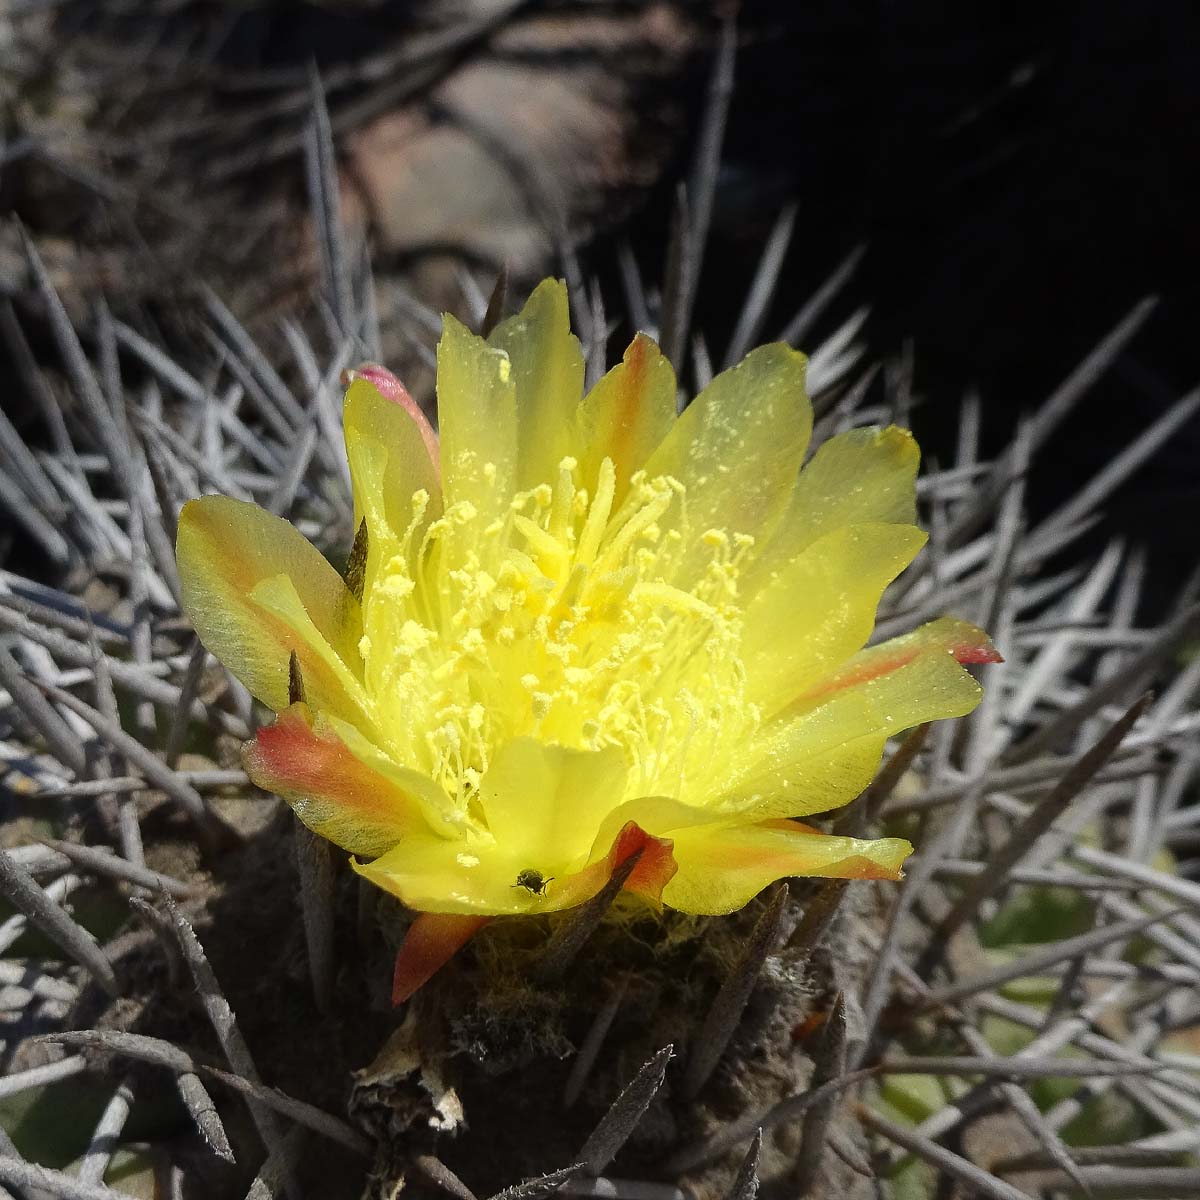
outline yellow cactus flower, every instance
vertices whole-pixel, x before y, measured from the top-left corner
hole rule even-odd
[[[245,748],[250,778],[289,801],[304,824],[352,853],[357,871],[419,913],[397,962],[396,998],[410,996],[487,918],[558,911],[586,902],[637,852],[625,889],[688,914],[723,914],[740,908],[773,880],[790,876],[896,879],[912,846],[900,839],[860,840],[824,834],[794,819],[844,806],[872,780],[887,738],[918,723],[970,712],[981,692],[962,664],[997,660],[981,631],[947,618],[865,650],[881,594],[926,541],[914,524],[917,446],[900,428],[857,429],[828,440],[801,470],[812,426],[801,355],[783,345],[766,345],[717,378],[677,417],[675,374],[651,339],[638,334],[622,360],[584,396],[582,351],[569,330],[565,287],[548,280],[485,340],[447,316],[437,354],[439,437],[395,378],[373,364],[357,372],[344,401],[344,429],[359,532],[343,577],[288,523],[240,500],[206,495],[183,508],[177,550],[185,607],[205,645],[278,717]]]

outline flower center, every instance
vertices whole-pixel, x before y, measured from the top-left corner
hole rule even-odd
[[[658,794],[693,800],[758,723],[760,713],[745,700],[745,674],[740,654],[742,619],[737,586],[740,567],[754,541],[748,536],[688,529],[686,488],[673,478],[635,475],[620,510],[614,513],[615,474],[611,460],[601,464],[593,497],[579,484],[576,460],[565,458],[554,481],[512,497],[500,518],[485,519],[470,502],[460,501],[422,530],[425,494],[414,496],[414,521],[397,548],[370,571],[365,585],[363,654],[367,692],[388,750],[397,761],[429,773],[466,813],[496,747],[522,735],[579,749],[621,748],[630,771],[627,797]]]

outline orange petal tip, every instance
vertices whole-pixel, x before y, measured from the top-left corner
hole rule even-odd
[[[624,884],[624,890],[635,893],[656,906],[661,906],[663,890],[678,870],[673,853],[673,842],[669,839],[656,837],[645,832],[637,822],[631,820],[623,826],[615,839],[609,855],[610,875],[634,854],[640,853],[640,858]]]
[[[396,1006],[408,1000],[435,974],[489,921],[490,917],[456,914],[420,913],[409,929],[396,957],[393,974],[392,1005]]]

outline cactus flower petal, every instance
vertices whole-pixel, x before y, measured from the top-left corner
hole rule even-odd
[[[903,635],[862,650],[825,679],[800,696],[797,705],[811,704],[824,696],[892,674],[928,655],[940,655],[943,665],[947,657],[960,664],[987,664],[1001,662],[1002,658],[986,634],[973,625],[953,618],[939,618]],[[964,698],[954,703],[965,703],[973,696],[975,701],[964,711],[971,711],[981,694],[979,687],[966,674],[945,668],[945,684],[957,690],[965,689]]]
[[[344,435],[355,500],[355,527],[365,518],[370,533],[382,549],[386,543],[397,544],[413,520],[412,497],[419,492],[428,497],[426,517],[431,519],[441,514],[441,493],[436,438],[422,417],[416,420],[406,408],[384,397],[364,375],[353,382],[346,395],[343,410]]]
[[[397,1005],[409,999],[491,919],[486,916],[425,912],[418,915],[408,930],[394,963],[392,990],[392,1004]]]
[[[804,386],[806,359],[785,345],[773,344],[754,350],[738,365],[718,375],[683,412],[645,466],[646,476],[671,479],[681,486],[684,502],[671,510],[670,528],[682,539],[683,547],[674,581],[686,586],[712,557],[705,535],[711,530],[722,530],[735,541],[749,537],[766,542],[782,519],[811,434],[812,412]]]
[[[903,839],[887,838],[870,841],[827,835],[792,821],[775,821],[756,824],[701,827],[676,834],[673,853],[679,869],[664,891],[664,903],[690,912],[717,915],[740,909],[772,881],[791,876],[816,876],[847,879],[898,879],[912,845]]]
[[[584,374],[583,354],[578,340],[570,331],[567,289],[557,280],[545,280],[535,288],[520,313],[501,322],[487,340],[489,345],[506,356],[514,392],[517,428],[518,469],[516,480],[518,489],[531,489],[555,477],[561,460],[579,451],[574,442],[574,417],[582,397]]]
[[[468,504],[486,520],[502,519],[517,485],[517,427],[516,396],[511,363],[506,353],[471,333],[450,315],[446,317],[437,352],[437,388],[439,423],[440,465],[445,509]]]
[[[368,383],[376,394],[392,403],[400,406],[407,414],[419,432],[429,458],[432,462],[436,472],[439,456],[438,437],[424,413],[404,385],[395,375],[380,364],[367,362],[354,369],[343,372],[342,383],[348,389],[352,390],[352,384],[360,378]]]
[[[204,645],[262,702],[278,712],[289,704],[289,658],[294,651],[299,659],[309,699],[322,709],[355,721],[363,721],[362,666],[357,645],[361,632],[360,607],[332,566],[290,524],[252,504],[221,496],[206,496],[186,503],[179,518],[177,549],[184,605]]]
[[[893,426],[852,429],[834,436],[820,446],[795,481],[786,512],[774,538],[763,549],[747,576],[751,586],[759,581],[761,573],[775,571],[796,558],[810,544],[834,530],[865,523],[912,525],[916,522],[915,481],[920,459],[918,446],[909,431]]]
[[[946,647],[906,645],[889,651],[892,642],[857,654],[843,670],[825,680],[778,717],[764,725],[747,750],[734,775],[719,781],[718,794],[754,820],[808,815],[841,807],[859,794],[876,774],[887,738],[926,721],[967,714],[978,704],[982,689]]]
[[[581,404],[577,417],[581,473],[584,478],[597,478],[604,458],[608,458],[614,466],[614,509],[619,509],[625,498],[632,474],[644,467],[653,452],[665,438],[676,419],[676,378],[670,363],[648,336],[638,333],[625,353],[624,358],[596,383]]]
[[[863,647],[873,629],[876,609],[885,588],[913,559],[927,540],[923,532],[911,525],[867,523],[839,527],[814,541],[764,583],[747,605],[747,629],[744,652],[751,694],[767,713],[774,713]]]
[[[274,723],[259,730],[255,739],[243,748],[243,763],[253,783],[288,800],[299,818],[315,832],[360,856],[379,856],[403,838],[438,827],[445,819],[445,798],[429,778],[389,763],[381,769],[382,753],[369,745],[356,728],[326,714],[315,714],[307,703],[295,703],[282,711]]]
[[[420,912],[517,916],[559,911],[580,905],[600,891],[611,877],[614,870],[639,849],[643,855],[623,886],[656,904],[674,868],[669,839],[651,837],[634,822],[627,822],[591,861],[566,865],[560,874],[548,874],[524,857],[510,855],[506,847],[486,841],[466,844],[438,838],[409,837],[371,863],[352,862],[357,873]]]

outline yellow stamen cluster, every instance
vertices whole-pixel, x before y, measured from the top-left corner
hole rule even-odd
[[[414,522],[366,588],[362,642],[366,689],[382,739],[397,760],[412,763],[439,783],[466,817],[493,748],[521,735],[583,750],[619,746],[630,768],[629,793],[680,796],[758,722],[758,712],[745,698],[738,585],[739,565],[754,539],[713,529],[701,534],[709,559],[688,590],[672,582],[686,538],[686,488],[673,478],[635,476],[621,511],[613,515],[614,469],[607,457],[600,466],[594,497],[581,485],[576,460],[563,458],[556,481],[512,496],[504,517],[485,523],[473,504],[461,500],[422,530],[421,522],[429,497],[417,494]]]

